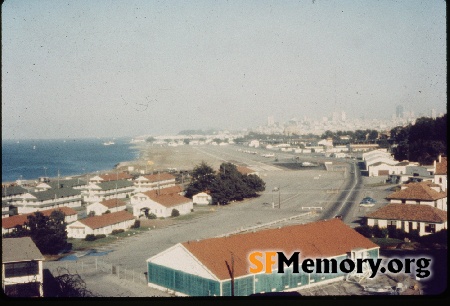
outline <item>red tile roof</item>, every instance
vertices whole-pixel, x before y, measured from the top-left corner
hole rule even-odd
[[[17,215],[5,218],[2,218],[2,228],[7,229],[11,229],[17,226],[22,225],[26,222],[28,221],[27,216],[35,214],[33,213],[27,213],[29,214],[25,214]],[[51,214],[54,210],[58,210],[62,211],[65,215],[65,216],[69,216],[76,215],[77,213],[73,208],[67,207],[59,207],[61,208],[57,208],[39,211],[46,216],[50,216]]]
[[[94,216],[79,220],[81,223],[91,228],[92,229],[96,229],[119,223],[124,221],[133,220],[134,218],[132,214],[126,211],[120,211],[118,212],[110,213],[99,216]]]
[[[131,179],[133,177],[127,173],[123,172],[118,172],[120,173],[109,173],[101,175],[99,175],[103,180],[104,181],[111,181],[127,179]]]
[[[249,168],[242,166],[236,166],[238,172],[240,172],[240,173],[245,175],[254,173],[257,172]]]
[[[414,221],[418,221],[438,223],[442,223],[447,221],[447,212],[431,206],[427,205],[403,204],[389,204],[366,216],[367,218],[378,219],[391,220]]]
[[[163,194],[159,195],[155,194],[151,194],[150,196],[149,194],[149,198],[158,203],[166,207],[170,207],[177,206],[177,205],[191,202],[192,200],[183,196],[176,194]]]
[[[176,177],[174,175],[167,173],[158,173],[160,174],[145,175],[144,177],[150,182],[154,182],[170,180],[175,180]]]
[[[144,192],[142,193],[150,197],[158,195],[177,194],[183,191],[182,186],[180,185],[176,185],[174,186],[168,187],[152,190]]]
[[[126,202],[120,199],[117,199],[113,198],[115,199],[110,199],[101,201],[100,203],[108,208],[113,208],[122,206],[126,206]]]
[[[447,157],[441,156],[441,161],[436,162],[436,167],[435,174],[439,175],[443,175],[447,174]]]
[[[410,183],[406,185],[407,187],[406,189],[400,190],[389,195],[385,198],[390,199],[420,200],[429,201],[436,200],[444,198],[447,196],[447,192],[438,192],[432,189],[429,182],[422,182],[418,183]]]
[[[226,263],[231,263],[231,253],[233,253],[235,269],[235,277],[249,274],[248,254],[254,251],[283,251],[288,257],[295,251],[300,251],[300,258],[325,258],[342,255],[356,248],[363,248],[367,249],[378,248],[378,245],[361,235],[338,219],[333,219],[305,224],[290,226],[277,229],[269,229],[251,233],[232,235],[228,237],[206,239],[199,241],[189,241],[181,244],[190,252],[204,265],[221,280],[230,278]]]

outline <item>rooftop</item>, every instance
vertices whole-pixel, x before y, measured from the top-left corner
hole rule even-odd
[[[133,220],[134,218],[132,214],[126,211],[120,211],[118,212],[111,213],[100,215],[102,216],[96,216],[85,218],[78,221],[81,222],[81,223],[93,229],[101,228],[110,225],[122,222],[124,221]]]
[[[422,182],[420,183],[410,183],[404,186],[408,187],[398,191],[391,194],[386,197],[388,199],[403,199],[431,201],[441,199],[447,197],[447,192],[439,192],[432,189],[430,185],[426,182]]]
[[[116,198],[112,199],[110,199],[101,201],[100,204],[101,204],[108,208],[113,208],[121,206],[126,206],[126,202],[123,200]]]
[[[158,194],[160,195],[177,194],[183,191],[182,186],[180,185],[176,185],[174,186],[157,189],[152,190],[144,192],[142,193],[150,197],[157,196]]]
[[[16,215],[5,218],[2,219],[2,228],[7,229],[11,229],[17,226],[22,225],[26,222],[28,221],[28,216],[35,214],[33,213],[30,213],[26,214]],[[45,216],[50,216],[53,211],[58,210],[62,212],[67,216],[77,215],[77,213],[73,208],[67,207],[59,207],[61,208],[57,208],[39,211]]]
[[[226,264],[226,262],[230,263],[232,253],[234,258],[235,270],[235,277],[243,276],[248,274],[249,263],[247,259],[248,254],[258,250],[262,251],[269,250],[282,251],[286,254],[291,254],[295,251],[300,251],[301,258],[314,258],[319,257],[324,258],[346,254],[353,249],[358,248],[370,249],[380,247],[355,231],[340,220],[335,219],[321,221],[284,227],[276,229],[268,229],[251,233],[237,234],[226,237],[205,239],[198,241],[189,241],[181,244],[198,259],[204,265],[220,279],[229,279],[230,277]]]
[[[24,237],[20,238],[2,238],[2,263],[11,262],[15,262],[37,260],[44,260],[44,257],[30,237]]]
[[[187,198],[176,193],[168,194],[163,194],[157,195],[156,193],[150,194],[150,195],[146,193],[149,197],[152,200],[166,207],[171,207],[179,205],[179,204],[188,203],[192,201],[191,199]]]
[[[447,158],[446,156],[442,156],[440,157],[440,161],[436,162],[436,169],[435,174],[439,175],[443,175],[447,174]]]
[[[447,212],[431,206],[427,205],[420,205],[398,204],[389,204],[366,216],[369,218],[378,219],[392,220],[413,221],[419,221],[437,223],[442,223],[447,221]]]
[[[144,178],[150,182],[154,182],[170,180],[175,180],[176,177],[174,175],[167,173],[159,173],[157,174],[147,175],[141,176],[141,178],[143,177]]]

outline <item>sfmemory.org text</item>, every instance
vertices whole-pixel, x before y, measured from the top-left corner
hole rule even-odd
[[[396,258],[390,258],[386,265],[382,266],[382,258],[360,258],[354,259],[346,258],[339,262],[335,259],[318,258],[314,259],[307,258],[302,260],[300,265],[300,252],[293,252],[291,257],[287,258],[283,252],[260,252],[256,251],[249,254],[248,259],[251,264],[250,273],[259,273],[265,270],[265,273],[272,273],[273,266],[277,263],[277,273],[283,273],[286,267],[292,266],[292,273],[299,273],[301,268],[303,273],[350,273],[356,270],[357,273],[362,273],[369,267],[371,272],[369,277],[374,278],[379,272],[384,273],[411,273],[415,268],[415,274],[417,278],[425,278],[429,277],[431,273],[429,269],[431,262],[431,258],[406,258],[402,259]]]

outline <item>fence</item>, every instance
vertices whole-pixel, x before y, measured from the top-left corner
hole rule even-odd
[[[138,272],[132,269],[127,267],[120,264],[114,264],[106,261],[97,257],[93,258],[85,259],[80,260],[59,262],[59,266],[67,269],[68,273],[73,274],[91,273],[96,271],[100,271],[106,273],[117,276],[120,279],[128,280],[136,283],[140,283],[146,285],[148,284],[146,273],[142,272]]]
[[[291,220],[306,216],[310,214],[310,212],[306,212],[298,215],[285,218],[267,223],[262,224],[246,228],[241,227],[241,228],[229,233],[216,236],[215,237],[215,238],[226,237],[230,235],[234,235],[234,234],[246,232],[256,230],[262,228],[270,227],[271,226],[278,223],[291,221]]]

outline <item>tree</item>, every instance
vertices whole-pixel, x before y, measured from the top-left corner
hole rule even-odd
[[[180,215],[179,211],[177,209],[173,209],[171,213],[171,217],[176,217]]]
[[[265,189],[265,183],[257,175],[245,175],[239,172],[234,164],[230,163],[223,163],[221,164],[217,173],[209,166],[203,162],[200,165],[195,167],[192,176],[191,182],[187,188],[185,196],[190,197],[197,193],[207,190],[210,192],[212,199],[212,204],[216,204],[223,205],[227,204],[231,201],[239,201],[245,198],[253,197],[257,196],[257,192],[264,191]]]
[[[243,177],[244,183],[251,189],[255,192],[261,192],[265,190],[265,183],[261,178],[256,175],[252,174],[250,174]]]
[[[215,176],[213,168],[203,161],[202,163],[194,168],[192,174],[191,182],[186,189],[185,196],[190,198],[197,193],[202,192],[211,188],[215,179]]]
[[[439,154],[447,154],[447,124],[446,120],[447,116],[446,114],[443,116],[435,119],[423,117],[417,119],[414,125],[410,124],[405,127],[396,127],[391,130],[390,140],[392,144],[392,152],[396,160],[404,160],[415,161],[424,164],[432,164],[434,160],[436,160]]]
[[[65,214],[58,210],[54,210],[49,217],[44,215],[40,212],[37,212],[27,217],[28,221],[24,224],[29,230],[30,236],[40,251],[44,254],[57,254],[68,246],[67,241],[67,236],[65,218]]]
[[[55,278],[56,283],[58,292],[55,293],[56,297],[94,297],[94,294],[86,288],[86,284],[79,274],[70,274],[68,270],[59,266],[57,269],[58,274]]]

